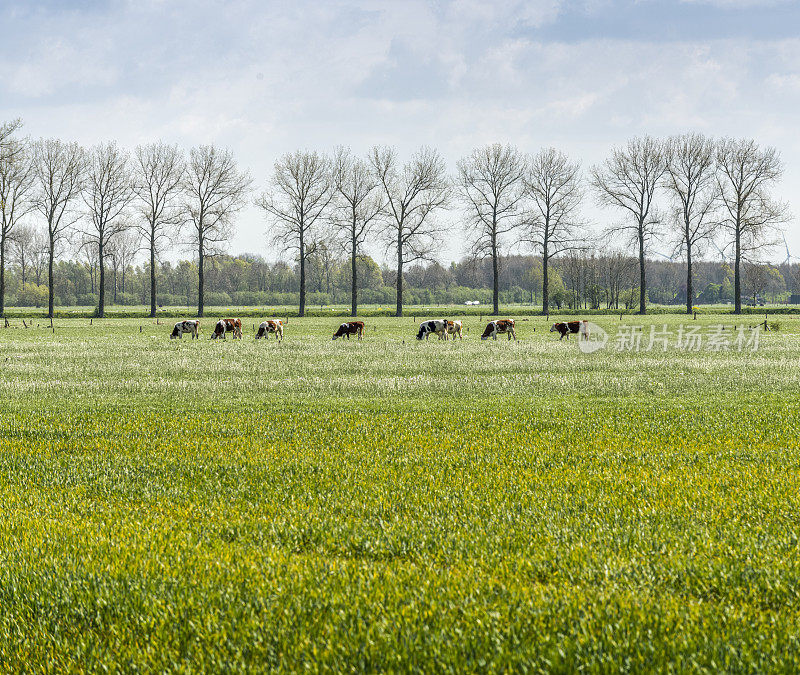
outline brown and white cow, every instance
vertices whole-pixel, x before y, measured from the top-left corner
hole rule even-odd
[[[242,338],[242,324],[240,319],[236,318],[227,318],[221,319],[216,323],[211,339],[225,339],[226,333],[233,332],[233,339]]]
[[[549,332],[559,332],[561,341],[565,337],[568,339],[569,334],[579,334],[583,339],[588,341],[590,337],[589,323],[588,320],[573,320],[575,321],[563,322],[558,322],[554,323]]]
[[[447,321],[447,333],[453,336],[452,339],[454,340],[456,336],[463,340],[462,327],[462,321]]]
[[[482,341],[491,337],[496,340],[498,334],[503,334],[507,333],[509,341],[513,338],[516,341],[515,328],[515,321],[512,319],[502,319],[498,320],[490,321],[487,325],[481,337]]]
[[[333,335],[332,339],[335,340],[340,337],[345,337],[349,340],[351,335],[357,335],[359,341],[362,339],[364,327],[364,322],[360,321],[353,321],[349,322],[345,322],[341,324]]]
[[[256,339],[265,338],[271,333],[275,333],[276,340],[283,340],[283,325],[282,321],[278,319],[266,320],[260,323],[258,331],[256,335]]]
[[[173,339],[177,338],[182,339],[183,333],[191,333],[192,339],[199,338],[200,322],[199,320],[184,320],[176,323],[169,339]]]

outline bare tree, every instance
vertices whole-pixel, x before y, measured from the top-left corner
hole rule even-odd
[[[733,247],[734,269],[734,289],[735,313],[741,314],[742,260],[753,261],[758,252],[775,243],[768,236],[789,218],[787,206],[772,199],[769,190],[782,176],[783,168],[777,149],[770,147],[762,149],[751,139],[726,139],[719,144],[716,155],[717,169],[717,184],[722,214],[721,224],[730,237],[725,247]]]
[[[128,227],[109,243],[109,257],[111,258],[113,273],[114,305],[117,301],[117,291],[125,293],[125,281],[126,273],[132,264],[137,255],[142,249],[142,236],[140,230],[135,227]]]
[[[367,163],[351,155],[349,149],[339,147],[335,153],[333,168],[333,180],[335,188],[334,211],[331,219],[334,226],[343,237],[345,246],[350,256],[351,266],[351,316],[357,316],[358,295],[357,276],[357,262],[365,243],[375,226],[384,206],[383,193],[379,182]]]
[[[450,199],[451,187],[447,178],[445,164],[438,152],[429,148],[421,148],[401,169],[394,149],[375,147],[370,152],[370,163],[384,193],[384,227],[380,233],[397,259],[396,282],[396,316],[403,316],[403,267],[417,260],[431,260],[441,243],[440,238],[444,230],[434,219],[434,213],[447,206]]]
[[[247,171],[240,171],[230,150],[221,150],[211,144],[191,149],[184,180],[184,202],[182,206],[184,218],[190,225],[191,244],[198,253],[198,316],[202,317],[204,310],[204,258],[220,253],[232,236],[232,218],[245,204],[252,180]]]
[[[629,140],[625,148],[616,148],[603,164],[592,169],[592,182],[599,204],[617,208],[628,214],[629,220],[611,227],[611,232],[631,235],[638,247],[639,267],[639,314],[646,314],[646,275],[645,256],[649,242],[657,234],[660,223],[654,203],[655,192],[666,169],[665,153],[663,143],[646,136]]]
[[[461,159],[457,164],[459,193],[467,212],[467,234],[471,244],[471,254],[477,259],[491,257],[493,278],[493,314],[499,314],[499,259],[507,236],[523,224],[524,179],[527,168],[526,160],[515,147],[496,143],[475,150],[468,156]]]
[[[97,250],[99,271],[97,317],[105,317],[105,268],[106,258],[109,254],[108,248],[115,238],[131,225],[124,215],[133,198],[132,181],[129,166],[129,157],[127,152],[119,148],[114,142],[99,145],[92,149],[83,196],[89,222],[83,232],[85,244],[95,246]]]
[[[50,248],[49,243],[49,239],[46,232],[36,229],[32,239],[28,247],[29,253],[30,268],[37,286],[42,285],[48,265]]]
[[[748,297],[749,297],[753,306],[757,305],[763,295],[768,283],[770,274],[770,267],[765,264],[756,263],[745,261],[743,265],[743,283]]]
[[[156,317],[157,290],[156,264],[165,246],[175,241],[178,235],[183,216],[178,199],[184,186],[183,180],[185,168],[183,159],[178,147],[159,143],[136,147],[134,159],[134,190],[137,198],[135,203],[141,219],[137,222],[136,227],[149,252],[150,292],[150,317]]]
[[[606,299],[607,309],[618,309],[621,291],[629,282],[635,272],[635,259],[616,250],[607,250],[602,252],[601,261],[601,277],[606,290]]]
[[[283,251],[293,251],[297,254],[300,267],[300,283],[299,316],[305,316],[306,294],[306,263],[317,247],[316,228],[323,217],[334,195],[330,161],[318,152],[296,151],[284,155],[275,162],[270,188],[256,202],[265,212],[270,223],[274,243],[283,247]]]
[[[692,312],[694,300],[693,257],[699,247],[714,235],[715,223],[714,216],[717,193],[714,141],[700,134],[694,133],[670,138],[667,142],[665,183],[674,203],[674,222],[678,236],[676,253],[685,252],[687,265],[686,306],[687,315]]]
[[[30,225],[18,227],[11,238],[11,252],[16,263],[20,270],[21,282],[21,287],[24,292],[25,286],[29,274],[29,271],[33,264],[32,260],[34,253],[33,248],[36,235],[36,230]]]
[[[54,311],[54,264],[57,248],[67,237],[70,231],[80,217],[74,206],[83,189],[87,159],[85,151],[75,143],[68,144],[56,139],[39,140],[35,145],[34,155],[35,159],[36,183],[35,206],[45,219],[47,224],[47,260],[49,293],[48,308],[48,317],[52,318]]]
[[[545,314],[549,313],[549,263],[551,258],[565,252],[579,250],[585,247],[583,225],[579,219],[579,210],[583,195],[579,164],[570,162],[567,156],[553,148],[545,148],[531,159],[525,181],[527,194],[532,204],[526,227],[525,240],[542,253],[542,309]]]
[[[9,245],[15,229],[19,223],[34,207],[32,196],[35,177],[31,155],[30,141],[15,138],[8,133],[9,125],[3,125],[0,129],[0,198],[0,317],[5,313],[5,274],[6,258],[9,251]]]

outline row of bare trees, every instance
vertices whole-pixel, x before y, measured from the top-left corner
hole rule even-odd
[[[622,213],[622,219],[604,230],[602,237],[633,246],[639,261],[639,312],[645,314],[647,293],[646,258],[655,242],[672,246],[672,258],[682,256],[687,262],[687,312],[691,312],[693,300],[693,260],[712,239],[730,252],[734,263],[735,313],[741,312],[742,263],[757,261],[760,252],[776,243],[775,235],[789,219],[788,207],[772,198],[771,191],[784,170],[775,148],[761,149],[753,140],[711,139],[699,134],[687,134],[662,140],[645,137],[632,139],[623,147],[613,150],[610,157],[590,170],[589,185],[598,203]],[[497,144],[478,149],[458,163],[458,188],[469,215],[467,231],[473,242],[472,253],[478,257],[492,257],[494,273],[493,310],[498,313],[498,262],[504,241],[529,247],[543,257],[543,312],[549,309],[548,268],[552,256],[598,247],[597,237],[590,236],[580,215],[584,193],[579,165],[551,147],[527,158],[515,148]]]
[[[655,244],[667,245],[687,262],[687,312],[693,303],[692,264],[710,241],[731,253],[735,275],[735,311],[741,311],[741,266],[773,242],[778,228],[789,220],[787,207],[772,198],[771,191],[783,172],[776,149],[761,149],[753,140],[715,140],[695,133],[666,139],[633,138],[584,176],[578,163],[551,147],[530,156],[509,145],[494,144],[478,148],[457,162],[456,178],[450,177],[438,151],[423,147],[403,163],[391,147],[374,147],[362,158],[339,146],[331,157],[311,150],[287,153],[276,161],[266,190],[253,201],[265,213],[273,244],[295,259],[299,267],[301,317],[306,307],[306,265],[324,241],[349,256],[351,267],[351,312],[358,311],[357,262],[369,247],[379,247],[396,265],[396,314],[403,315],[403,269],[419,261],[434,260],[449,229],[443,212],[456,204],[464,215],[463,228],[473,257],[492,260],[494,314],[499,312],[499,261],[512,247],[536,253],[542,258],[543,311],[549,310],[549,266],[554,257],[598,247],[581,213],[588,186],[597,203],[623,215],[602,233],[603,240],[631,246],[639,261],[639,310],[646,312],[647,285],[645,260]],[[55,139],[33,141],[18,137],[19,120],[0,126],[0,314],[4,311],[6,249],[20,222],[38,213],[46,226],[50,294],[48,312],[53,315],[53,265],[59,246],[72,236],[97,253],[99,269],[98,315],[104,315],[106,259],[123,248],[123,233],[133,231],[149,257],[151,315],[156,311],[156,262],[176,242],[192,247],[198,261],[198,315],[204,311],[204,273],[206,257],[220,252],[231,238],[235,214],[248,202],[253,180],[239,167],[230,152],[211,146],[192,148],[186,157],[176,146],[157,143],[137,147],[132,154],[109,142],[87,149]]]
[[[623,220],[608,229],[613,234],[627,235],[637,248],[640,274],[640,314],[646,311],[646,273],[645,256],[654,241],[672,235],[673,256],[683,255],[687,263],[687,312],[691,312],[693,297],[693,260],[704,244],[714,240],[720,242],[722,251],[730,250],[734,265],[735,313],[741,312],[742,262],[757,260],[760,252],[776,243],[775,239],[780,227],[789,221],[788,206],[773,199],[771,191],[784,170],[778,153],[774,148],[761,149],[753,140],[711,139],[699,134],[687,134],[662,141],[647,137],[631,139],[624,148],[615,149],[605,163],[591,170],[591,182],[600,203],[623,212]],[[658,190],[664,191],[666,210],[659,209]]]
[[[300,266],[300,316],[305,313],[306,295],[305,264],[324,238],[331,239],[347,252],[351,265],[351,312],[356,316],[358,299],[357,262],[368,242],[381,242],[396,261],[396,314],[401,317],[403,309],[403,268],[419,260],[431,260],[439,249],[444,228],[435,215],[447,205],[451,195],[451,186],[443,159],[434,149],[422,148],[403,165],[392,148],[374,147],[366,158],[355,157],[348,148],[336,148],[332,159],[315,152],[287,153],[276,162],[269,189],[256,201],[269,218],[274,243],[295,254]]]
[[[14,136],[21,124],[16,120],[0,128],[0,314],[4,313],[5,291],[4,277],[6,252],[11,241],[18,240],[23,247],[30,236],[19,232],[20,221],[38,212],[45,225],[49,290],[48,313],[52,317],[54,309],[53,267],[60,247],[69,240],[77,239],[80,246],[96,250],[99,273],[97,314],[103,317],[105,310],[105,278],[107,262],[113,255],[115,263],[142,248],[149,253],[151,273],[151,316],[156,312],[156,262],[170,245],[182,240],[194,246],[200,262],[198,283],[201,290],[198,311],[202,315],[203,260],[229,238],[234,214],[245,204],[251,180],[247,173],[239,170],[231,153],[212,146],[192,147],[187,160],[176,146],[157,143],[137,147],[132,154],[113,143],[103,143],[87,150],[76,144],[54,139],[31,140]],[[121,238],[130,231],[136,232],[137,249],[122,245]]]

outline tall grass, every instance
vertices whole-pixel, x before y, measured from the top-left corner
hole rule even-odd
[[[251,320],[241,342],[200,340],[168,340],[170,326],[138,320],[57,320],[54,327],[0,329],[0,671],[169,671],[348,670],[719,671],[795,671],[798,667],[798,542],[800,321],[782,318],[779,331],[765,332],[757,353],[583,352],[549,334],[545,317],[518,323],[519,342],[481,341],[478,317],[467,317],[464,342],[417,342],[412,319],[370,319],[364,341],[330,341],[337,319],[290,319],[284,342],[254,340]],[[597,320],[609,332],[632,322],[677,327],[682,317],[610,317]],[[698,318],[699,325],[732,324],[736,317]]]

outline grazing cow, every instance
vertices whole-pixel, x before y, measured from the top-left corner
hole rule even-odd
[[[419,331],[416,337],[418,340],[427,339],[431,333],[436,333],[439,337],[439,339],[447,340],[448,322],[445,318],[444,320],[431,320],[425,321],[420,324]]]
[[[349,340],[351,335],[357,335],[359,341],[362,339],[364,327],[364,323],[360,321],[353,321],[349,322],[345,322],[341,324],[333,335],[332,339],[335,340],[340,337],[345,337]]]
[[[220,319],[215,326],[211,339],[225,339],[226,333],[231,332],[233,333],[233,339],[242,338],[242,327],[241,320],[237,318],[227,318],[225,319]]]
[[[578,334],[588,341],[590,337],[589,324],[588,320],[574,320],[576,321],[562,322],[558,322],[554,323],[549,332],[559,332],[561,341],[565,337],[568,339],[569,334]]]
[[[256,339],[265,338],[271,333],[275,333],[276,340],[283,340],[283,324],[281,320],[275,319],[277,320],[267,320],[261,323],[257,332]]]
[[[491,338],[497,340],[497,335],[507,333],[509,341],[513,338],[516,341],[515,328],[515,321],[512,319],[502,319],[498,320],[490,321],[487,325],[481,337],[482,341]]]
[[[192,339],[199,338],[200,322],[199,320],[184,320],[176,323],[169,339],[177,338],[182,339],[183,333],[191,333]]]
[[[452,335],[454,340],[456,336],[463,340],[462,327],[462,321],[448,321],[448,334]]]

